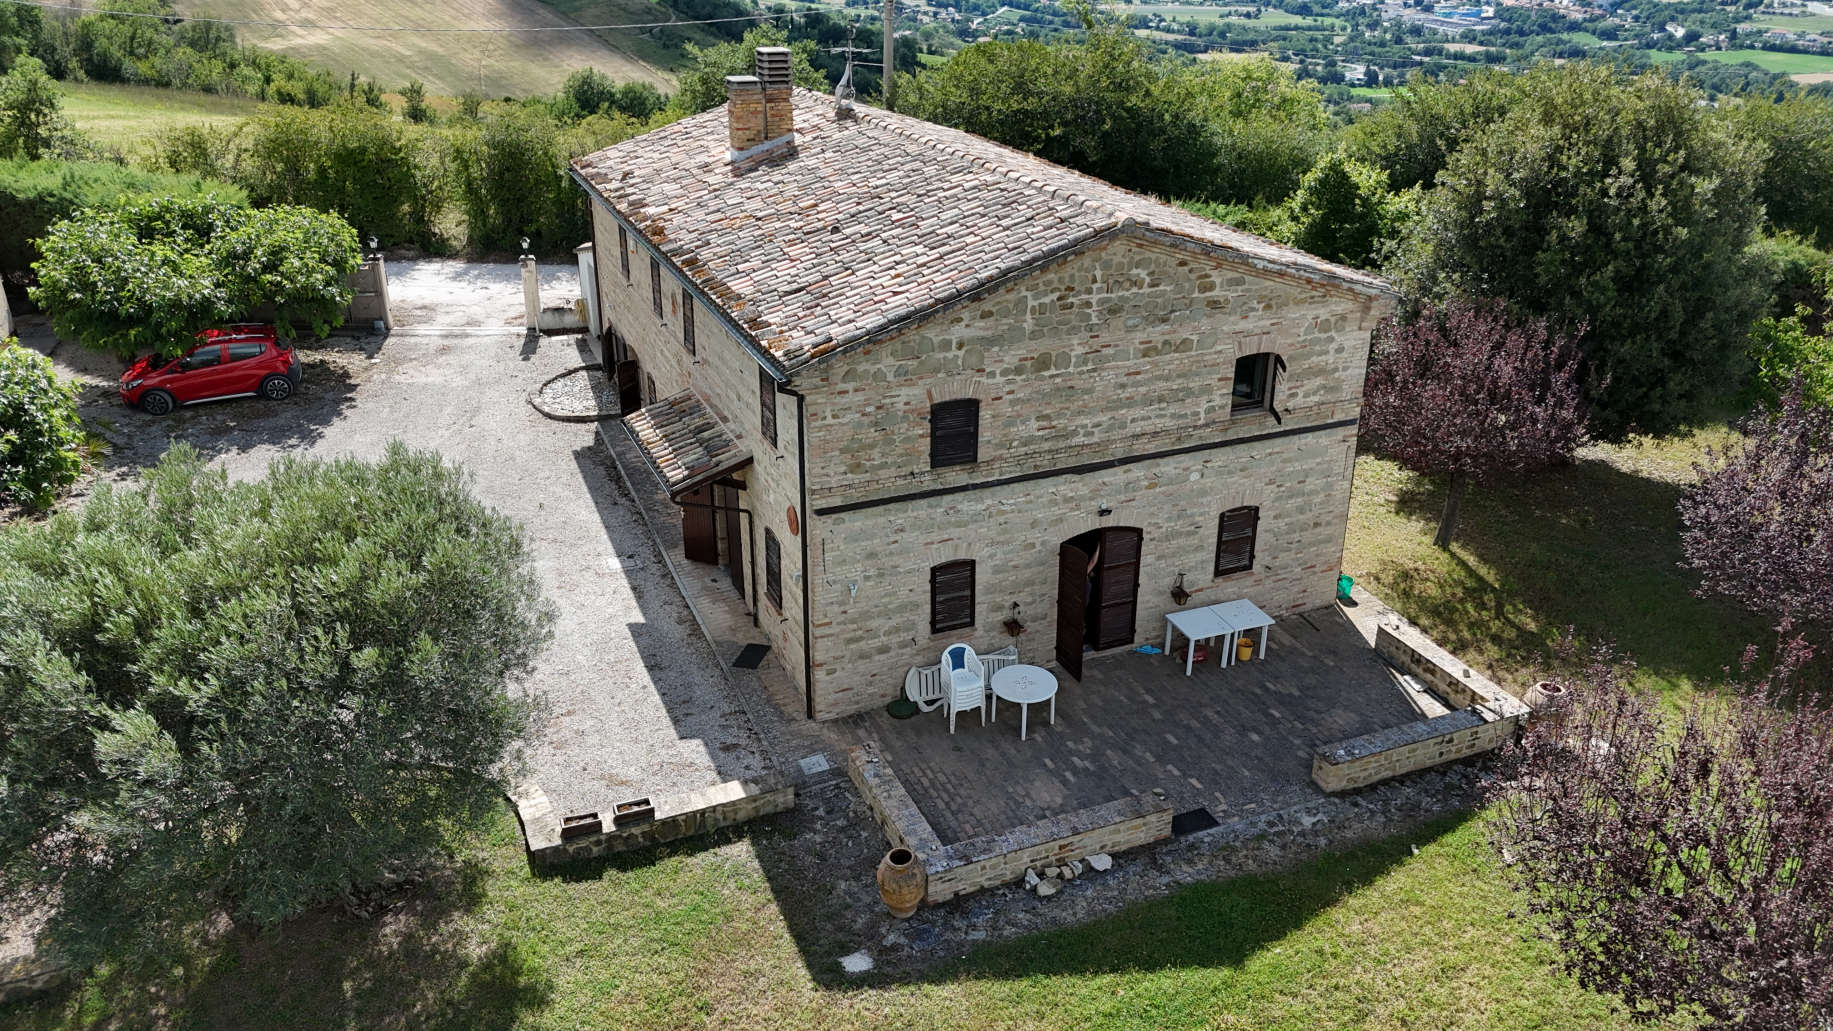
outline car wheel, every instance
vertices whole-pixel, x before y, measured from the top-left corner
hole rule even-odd
[[[293,384],[285,376],[273,375],[263,380],[261,384],[261,395],[269,401],[279,401],[287,399],[293,391]]]
[[[170,413],[176,406],[175,400],[171,394],[162,390],[153,390],[148,392],[141,398],[140,405],[143,411],[154,416],[162,416]]]

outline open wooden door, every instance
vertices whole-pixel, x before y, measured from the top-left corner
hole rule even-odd
[[[727,545],[727,559],[729,578],[741,597],[746,597],[744,555],[744,542],[742,534],[737,490],[731,487],[724,487],[719,489],[723,497],[723,512],[724,532]]]
[[[717,565],[718,561],[717,532],[711,490],[703,486],[679,496],[682,515],[683,549],[686,559]]]
[[[621,414],[629,414],[642,407],[641,379],[639,363],[633,359],[619,362],[615,368],[615,383],[618,395]]]
[[[1058,665],[1078,682],[1082,674],[1083,649],[1086,637],[1085,615],[1088,599],[1088,571],[1090,555],[1065,542],[1060,548],[1055,651]]]
[[[1089,636],[1096,649],[1114,648],[1132,643],[1136,636],[1136,619],[1142,537],[1142,531],[1136,528],[1110,527],[1103,530],[1096,581],[1097,602],[1095,624]]]

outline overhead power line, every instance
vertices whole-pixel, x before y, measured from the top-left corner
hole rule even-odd
[[[215,18],[144,12],[111,11],[74,4],[49,3],[42,0],[0,0],[4,3],[47,10],[169,21],[180,21],[250,27],[379,33],[478,34],[513,32],[562,32],[626,30],[759,21],[792,16],[808,12],[797,10],[720,18],[639,23],[502,27],[458,26],[399,26],[292,22],[275,20]],[[821,10],[848,10],[843,4],[828,4],[797,0],[805,8]]]

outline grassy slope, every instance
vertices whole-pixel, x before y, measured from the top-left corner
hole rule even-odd
[[[649,30],[634,32],[601,32],[596,35],[604,45],[629,57],[665,69],[679,68],[686,59],[684,43],[691,42],[706,46],[722,40],[704,27],[690,26],[664,32]],[[539,0],[542,4],[578,24],[607,25],[668,21],[678,17],[657,0]],[[738,23],[742,29],[752,23]]]
[[[60,83],[64,111],[77,128],[101,142],[121,148],[130,152],[171,127],[182,125],[230,126],[253,113],[259,105],[249,99],[150,87],[94,83]]]
[[[79,993],[0,1013],[7,1030],[120,1026],[239,1028],[677,1028],[703,1025],[784,1028],[1101,1028],[1404,1029],[1611,1029],[1631,1026],[1610,1005],[1551,970],[1552,952],[1506,914],[1514,905],[1476,820],[1449,820],[1419,833],[1324,858],[1283,876],[1198,885],[1086,926],[979,949],[919,981],[847,982],[831,958],[868,942],[822,941],[820,957],[804,957],[779,913],[758,854],[791,846],[762,824],[750,839],[661,857],[651,866],[628,861],[564,878],[533,878],[522,859],[512,821],[504,816],[479,846],[463,883],[427,887],[421,900],[375,922],[323,916],[239,945],[168,980],[97,977]]]
[[[1494,674],[1520,682],[1550,655],[1548,647],[1569,624],[1586,640],[1612,639],[1642,665],[1642,682],[1679,696],[1722,683],[1724,668],[1736,665],[1744,645],[1774,638],[1766,623],[1729,604],[1692,597],[1693,577],[1680,566],[1676,501],[1702,448],[1730,440],[1723,428],[1670,439],[1589,448],[1572,465],[1511,486],[1471,489],[1453,550],[1443,553],[1429,543],[1444,499],[1444,482],[1414,475],[1392,463],[1366,456],[1359,459],[1344,569],[1463,657]]]
[[[499,26],[505,31],[486,33],[395,33],[243,27],[237,31],[243,41],[296,56],[342,75],[353,70],[393,90],[413,78],[425,82],[430,92],[454,96],[475,89],[487,96],[522,96],[553,91],[573,69],[593,65],[622,80],[644,80],[666,90],[671,82],[668,73],[645,57],[613,47],[585,31],[514,32],[518,28],[572,24],[561,14],[537,0],[451,0],[435,5],[393,0],[178,0],[178,9],[186,15],[305,23],[426,27]],[[661,21],[668,17],[658,4],[629,0],[633,15],[608,21]]]

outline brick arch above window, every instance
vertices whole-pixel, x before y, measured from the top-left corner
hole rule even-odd
[[[931,382],[926,389],[927,397],[932,404],[944,401],[970,399],[985,401],[987,395],[987,382],[979,376],[966,375],[943,378]]]

